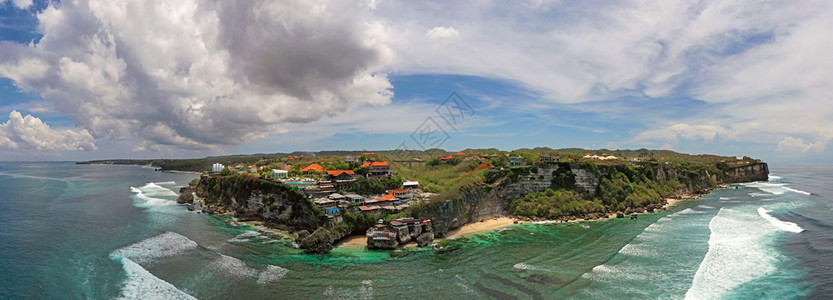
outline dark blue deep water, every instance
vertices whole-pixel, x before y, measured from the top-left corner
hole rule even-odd
[[[189,212],[174,202],[179,189],[197,176],[192,174],[165,173],[134,166],[97,166],[68,163],[0,163],[0,299],[262,299],[346,299],[445,298],[589,299],[632,298],[709,299],[824,299],[833,294],[833,164],[770,165],[772,180],[716,190],[700,199],[680,202],[667,211],[643,215],[637,220],[615,219],[597,222],[562,224],[522,224],[455,240],[451,245],[459,250],[439,253],[429,249],[388,252],[339,248],[324,256],[305,255],[285,241],[273,239],[254,228],[223,218]]]

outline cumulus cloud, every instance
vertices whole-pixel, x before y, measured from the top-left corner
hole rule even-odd
[[[796,138],[788,136],[778,143],[777,147],[777,151],[782,152],[797,152],[806,153],[810,151],[814,151],[819,152],[823,151],[826,147],[826,142],[819,141],[814,143],[807,143],[801,138]]]
[[[776,144],[786,135],[800,135],[823,141],[833,136],[833,67],[827,49],[833,48],[833,36],[828,34],[833,28],[833,3],[826,1],[805,2],[752,0],[734,1],[664,1],[660,3],[636,0],[583,2],[567,1],[530,1],[509,7],[491,2],[470,1],[451,5],[438,5],[436,1],[398,2],[383,9],[390,19],[403,19],[408,21],[391,24],[398,37],[393,45],[398,54],[396,69],[411,72],[451,73],[504,78],[517,81],[536,91],[555,106],[625,98],[641,99],[652,98],[668,101],[682,97],[695,99],[706,104],[709,111],[674,120],[652,117],[644,122],[649,128],[643,135],[660,136],[664,139],[696,138],[711,142],[718,135],[737,141],[752,141]],[[439,21],[452,22],[456,28],[465,28],[465,42],[450,48],[432,41],[423,29]],[[677,123],[696,124],[708,123],[719,128],[667,128]],[[619,113],[641,113],[639,104]]]
[[[387,36],[384,25],[361,18],[367,9],[348,1],[249,1],[244,5],[226,1],[128,1],[79,0],[52,4],[37,15],[43,37],[36,44],[26,45],[5,42],[0,45],[0,76],[10,78],[24,91],[36,93],[54,104],[55,109],[72,117],[76,123],[97,138],[135,137],[148,143],[197,149],[220,145],[242,144],[284,130],[287,124],[308,122],[355,107],[388,104],[393,94],[383,67],[392,59],[392,52],[386,44]]]
[[[432,39],[456,39],[460,37],[458,30],[453,27],[438,26],[431,29],[425,34]]]
[[[638,134],[634,137],[633,142],[648,141],[652,140],[663,141],[675,141],[679,139],[694,140],[701,140],[707,142],[711,142],[719,135],[726,135],[731,131],[723,127],[715,125],[692,125],[684,123],[678,123],[662,128],[645,131]]]
[[[11,0],[12,3],[18,8],[22,9],[26,9],[32,6],[33,4],[33,0]]]
[[[22,114],[16,111],[12,111],[7,122],[0,124],[0,149],[33,150],[50,150],[81,151],[96,150],[93,138],[87,130],[53,129],[43,122],[38,118],[31,115],[22,116]]]

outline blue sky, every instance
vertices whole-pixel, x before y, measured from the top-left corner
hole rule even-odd
[[[833,48],[831,5],[824,2],[766,1],[670,1],[654,5],[635,1],[522,1],[506,7],[489,1],[448,3],[389,1],[252,1],[249,7],[191,1],[139,1],[124,3],[92,0],[67,3],[19,0],[0,3],[0,160],[78,160],[104,158],[198,157],[221,154],[285,152],[299,150],[371,149],[420,148],[411,137],[429,117],[448,133],[441,148],[495,147],[507,150],[535,146],[623,149],[644,148],[671,149],[685,153],[744,154],[770,161],[833,162],[829,144],[833,134],[833,67],[825,49]],[[438,115],[437,109],[454,92],[472,109],[453,129]]]

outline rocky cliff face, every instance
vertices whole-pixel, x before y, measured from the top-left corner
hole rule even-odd
[[[511,201],[526,194],[547,189],[553,184],[553,180],[559,172],[569,171],[574,177],[574,184],[590,194],[597,193],[602,177],[611,172],[610,167],[599,166],[598,169],[583,167],[577,164],[560,164],[532,167],[528,175],[518,176],[517,182],[505,177],[489,187],[485,185],[471,187],[465,191],[462,197],[454,200],[419,207],[413,211],[414,217],[432,219],[436,236],[443,237],[448,231],[484,218],[507,215],[506,209]],[[722,177],[707,170],[683,174],[680,170],[662,165],[652,166],[654,175],[652,179],[661,183],[673,179],[679,179],[683,185],[675,192],[679,195],[704,193],[721,184],[767,180],[769,172],[766,163],[755,163],[745,166],[730,168],[725,172],[726,177]]]
[[[196,194],[203,203],[203,211],[210,213],[231,213],[240,220],[256,220],[263,221],[267,226],[292,232],[304,230],[311,232],[315,231],[325,220],[320,212],[311,201],[291,187],[280,183],[238,176],[212,177],[206,176],[184,188],[178,202],[190,204],[193,200],[192,193]]]
[[[729,183],[736,183],[758,181],[763,181],[768,180],[768,173],[769,175],[768,165],[765,163],[756,163],[754,164],[732,168],[726,171],[726,173],[729,177]]]

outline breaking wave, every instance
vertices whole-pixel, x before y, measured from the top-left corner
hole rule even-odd
[[[139,263],[152,263],[158,258],[174,256],[198,247],[197,243],[179,234],[170,231],[116,250],[110,254],[110,258],[122,264],[123,269],[128,277],[122,284],[121,299],[197,299],[178,289],[173,285],[157,277],[142,267]]]
[[[138,264],[127,258],[114,258],[114,260],[121,262],[127,278],[122,284],[120,299],[196,299],[196,298],[178,289],[173,285],[161,279],[156,277]]]
[[[183,252],[197,248],[198,244],[184,236],[174,232],[165,232],[165,233],[152,237],[131,245],[118,249],[111,253],[111,257],[122,257],[127,258],[138,263],[150,263],[159,258],[179,255]]]
[[[257,278],[257,284],[264,284],[272,282],[284,277],[288,272],[290,270],[274,265],[268,265],[265,270],[259,270],[249,267],[242,260],[226,255],[220,254],[220,258],[211,263],[212,267],[216,268],[232,276]]]
[[[711,233],[708,243],[709,249],[696,272],[692,284],[685,295],[685,299],[708,299],[721,298],[735,288],[743,284],[766,276],[777,269],[776,264],[780,255],[768,246],[768,238],[774,232],[771,227],[763,226],[758,216],[747,212],[725,208],[721,208],[717,215],[710,221],[709,226]]]
[[[773,225],[781,230],[789,232],[798,233],[804,231],[804,229],[798,225],[794,223],[790,222],[782,221],[768,214],[771,211],[768,211],[762,207],[761,207],[756,210],[762,218],[766,220]]]

